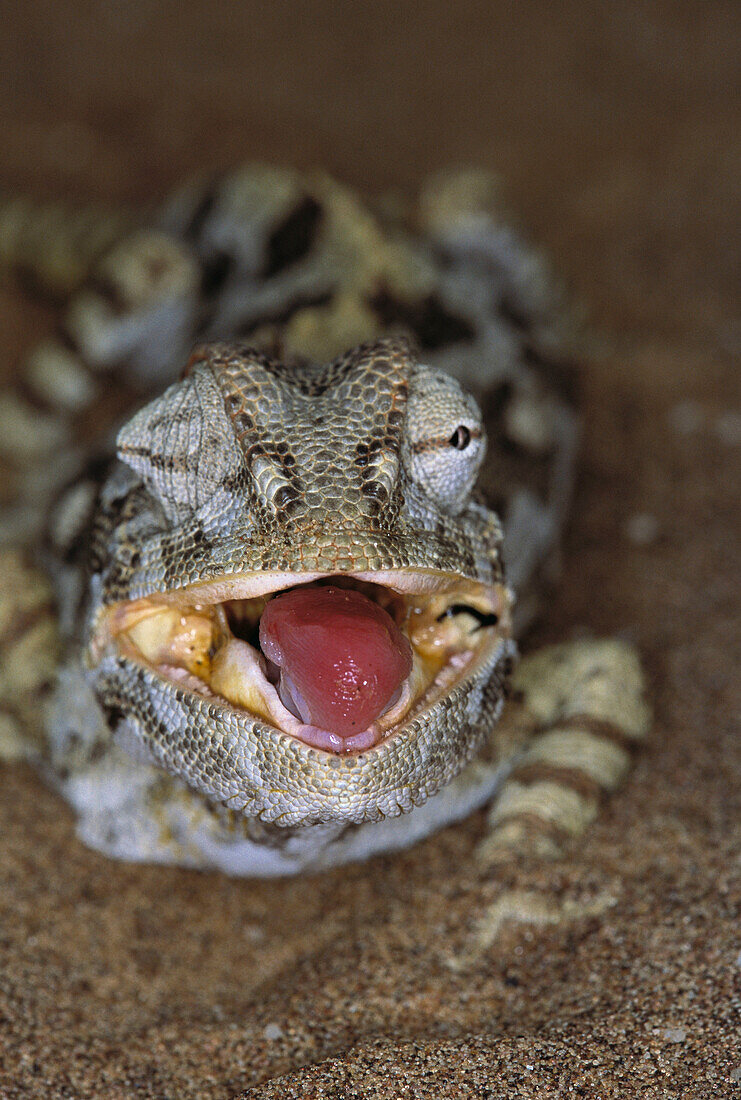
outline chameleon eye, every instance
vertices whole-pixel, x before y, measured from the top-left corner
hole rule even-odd
[[[411,380],[407,407],[405,463],[412,479],[437,506],[451,514],[459,514],[466,506],[485,452],[485,434],[480,412],[473,397],[465,392],[457,381],[437,369],[420,365]]]
[[[449,443],[451,447],[459,451],[465,450],[468,446],[471,440],[471,433],[469,428],[464,425],[459,425],[455,430],[449,439]]]

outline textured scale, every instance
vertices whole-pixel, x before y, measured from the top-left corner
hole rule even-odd
[[[91,655],[86,646],[111,606],[251,572],[280,577],[284,588],[328,573],[427,572],[516,590],[515,633],[537,614],[539,593],[552,567],[571,493],[576,433],[570,377],[568,311],[548,268],[501,216],[491,179],[478,172],[432,179],[403,213],[378,215],[328,177],[251,165],[209,183],[187,185],[147,218],[61,210],[13,200],[0,210],[0,260],[67,300],[58,337],[35,348],[22,368],[23,386],[0,393],[0,457],[6,496],[0,531],[6,575],[14,579],[0,605],[0,753],[44,756],[44,769],[76,810],[81,838],[113,856],[217,867],[241,874],[277,874],[323,866],[403,846],[491,800],[490,832],[476,853],[487,865],[526,845],[551,854],[594,815],[600,791],[614,789],[628,764],[627,750],[648,728],[640,669],[631,648],[617,643],[579,643],[525,659],[516,673],[517,700],[499,717],[515,648],[505,635],[477,670],[408,722],[406,732],[364,753],[339,756],[314,750],[261,720],[193,694],[111,650]],[[46,583],[28,562],[38,546],[54,580],[64,663],[53,679],[57,643]],[[93,450],[79,445],[81,424],[100,426]],[[49,694],[42,724],[38,700]]]

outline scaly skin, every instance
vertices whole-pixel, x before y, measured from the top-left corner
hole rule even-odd
[[[117,857],[220,867],[234,874],[278,874],[327,865],[406,845],[492,799],[491,831],[476,855],[487,864],[527,845],[552,855],[594,815],[600,790],[612,790],[627,767],[627,746],[647,731],[640,669],[630,648],[617,643],[582,643],[525,659],[517,673],[518,699],[497,723],[512,656],[509,584],[515,588],[514,631],[530,621],[557,544],[571,487],[575,429],[561,367],[567,344],[562,300],[543,263],[502,219],[490,180],[476,172],[431,182],[413,207],[374,215],[349,192],[323,176],[250,166],[211,184],[186,187],[133,232],[104,227],[113,243],[75,258],[62,231],[55,287],[74,288],[87,267],[91,275],[69,301],[59,339],[40,346],[24,367],[32,404],[19,392],[0,393],[0,457],[16,499],[0,527],[7,540],[37,544],[44,524],[44,555],[55,578],[66,658],[47,712],[40,765],[78,812],[78,832],[87,843]],[[180,667],[179,680],[134,649],[122,624],[137,609],[207,606],[210,616],[219,602],[336,575],[394,592],[456,625],[457,656],[469,632],[475,660],[442,666],[436,688],[362,752],[326,753],[305,745],[293,717],[261,713],[207,690]],[[192,353],[186,375],[119,429],[117,462],[86,466],[77,427],[96,418],[104,435],[130,401],[119,377],[152,394],[178,376],[195,341],[212,339]],[[35,742],[32,704],[48,676],[48,660],[2,685],[8,729],[0,722],[0,751],[16,756]],[[46,603],[13,590],[0,605],[0,643],[8,669],[23,665],[24,607]],[[44,586],[13,549],[5,561],[32,593]],[[23,271],[33,276],[33,218],[24,205]],[[488,625],[455,615],[460,605],[477,607]],[[454,373],[480,398],[484,421],[474,402],[446,372]],[[60,495],[56,486],[75,473],[77,481]],[[37,282],[49,281],[40,256]]]
[[[460,581],[471,581],[499,612],[477,664],[434,702],[371,750],[340,756],[314,749],[262,720],[167,682],[154,671],[126,658],[105,638],[91,659],[93,687],[114,728],[121,721],[159,764],[208,798],[266,821],[298,826],[339,820],[356,824],[413,809],[455,776],[477,750],[501,710],[505,667],[514,650],[508,640],[509,595],[502,584],[501,529],[494,515],[469,499],[484,449],[479,411],[454,380],[418,364],[404,341],[387,340],[352,351],[326,368],[290,368],[237,345],[208,346],[194,353],[188,376],[143,410],[119,433],[118,454],[140,476],[112,507],[103,504],[94,538],[106,547],[101,572],[92,572],[91,634],[98,635],[110,607],[158,593],[206,600],[208,588],[254,594],[339,573],[395,588],[454,584],[447,603],[460,602]],[[464,425],[471,441],[460,451],[449,440]],[[110,476],[120,486],[119,469]]]

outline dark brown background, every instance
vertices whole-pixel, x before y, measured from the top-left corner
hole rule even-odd
[[[175,870],[115,865],[78,845],[68,810],[25,768],[7,768],[0,820],[0,1096],[228,1098],[256,1085],[250,1096],[498,1095],[560,1098],[571,1083],[587,1096],[730,1097],[739,1093],[739,866],[738,611],[739,347],[739,6],[736,2],[570,3],[183,3],[40,1],[25,6],[0,3],[0,188],[115,202],[149,200],[188,172],[254,158],[326,167],[359,188],[412,187],[429,169],[471,162],[501,171],[513,206],[533,235],[550,249],[601,334],[584,374],[587,421],[583,467],[561,591],[538,640],[567,637],[584,630],[630,633],[645,655],[656,711],[655,733],[629,784],[565,861],[481,876],[468,858],[484,824],[481,815],[401,856],[302,881],[258,884]],[[615,898],[604,914],[551,927],[509,927],[468,972],[454,974],[447,961],[465,948],[484,908],[510,887],[585,906],[596,896]],[[50,318],[5,289],[0,300],[4,369],[10,368]],[[655,517],[657,537],[643,547],[627,536],[635,514]]]

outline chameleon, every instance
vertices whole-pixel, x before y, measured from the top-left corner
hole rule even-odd
[[[473,855],[486,866],[525,851],[553,857],[594,818],[604,794],[618,787],[650,722],[638,653],[620,639],[581,639],[519,657],[518,643],[540,612],[555,575],[574,479],[579,422],[574,383],[574,323],[566,295],[543,256],[514,227],[492,176],[473,170],[434,175],[411,201],[392,194],[368,201],[324,174],[251,164],[187,184],[152,209],[125,214],[10,198],[0,204],[0,265],[30,290],[63,305],[57,331],[25,356],[0,394],[0,451],[4,488],[0,541],[6,586],[0,607],[0,756],[29,759],[74,810],[80,840],[113,858],[218,868],[229,874],[270,876],[317,870],[405,847],[486,805],[487,828]]]

